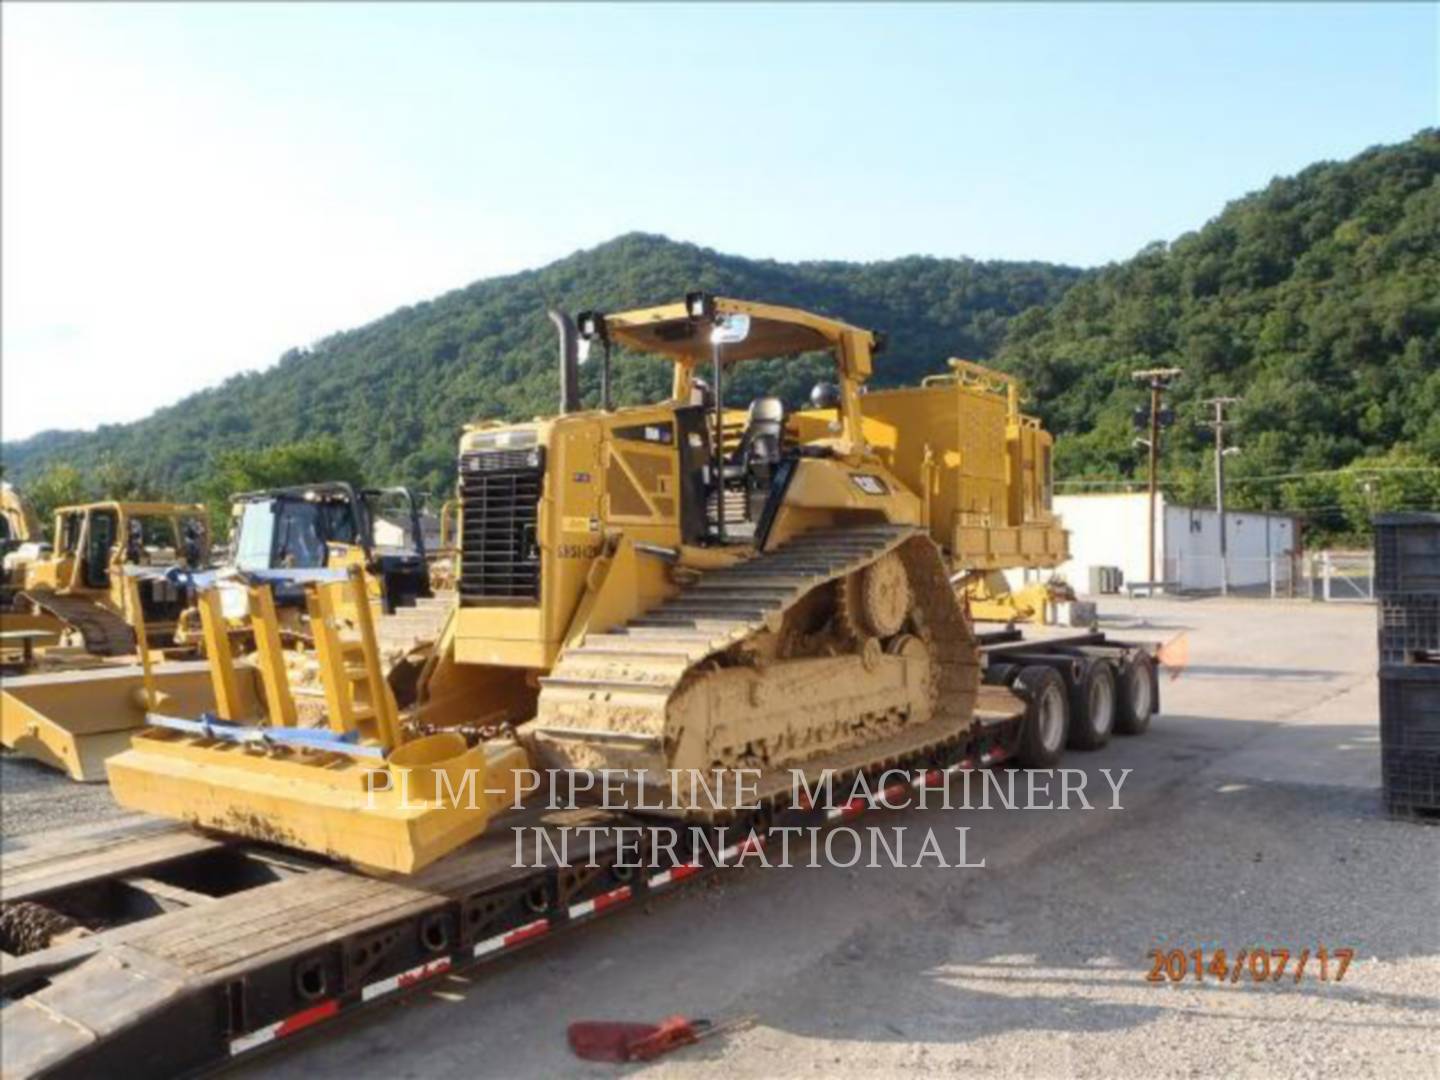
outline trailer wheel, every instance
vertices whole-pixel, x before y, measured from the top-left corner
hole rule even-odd
[[[1097,659],[1085,666],[1072,691],[1071,714],[1068,743],[1071,748],[1087,751],[1100,749],[1108,742],[1115,725],[1117,692],[1115,669],[1108,661]]]
[[[1155,665],[1151,657],[1143,651],[1136,651],[1122,667],[1119,679],[1115,725],[1116,732],[1123,735],[1139,735],[1148,731],[1155,708]]]
[[[1011,686],[1027,703],[1017,749],[1017,759],[1024,768],[1051,768],[1058,762],[1065,746],[1070,723],[1070,706],[1063,677],[1050,666],[1033,665],[1022,668]]]

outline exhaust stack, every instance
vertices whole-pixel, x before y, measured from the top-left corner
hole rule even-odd
[[[578,337],[575,323],[568,314],[551,308],[547,313],[556,328],[559,339],[560,383],[560,412],[565,415],[580,410],[580,393],[578,363]]]

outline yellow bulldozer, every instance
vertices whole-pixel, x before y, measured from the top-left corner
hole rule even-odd
[[[125,566],[191,569],[204,565],[210,551],[204,505],[142,502],[109,501],[58,508],[55,513],[53,549],[24,565],[16,605],[32,614],[49,620],[62,640],[96,657],[126,656],[135,652],[134,622],[143,613],[153,642],[168,645],[189,599],[183,588],[156,574],[139,592],[140,611],[133,608],[135,598],[126,585]]]
[[[295,568],[302,569],[361,567],[366,571],[370,596],[388,615],[431,593],[424,541],[415,497],[407,488],[357,488],[344,481],[329,481],[242,493],[232,497],[232,563],[242,570]]]
[[[414,648],[435,642],[453,603],[453,593],[432,588],[433,568],[424,535],[418,501],[408,488],[357,488],[339,480],[242,493],[233,497],[230,565],[242,572],[291,569],[347,569],[353,566],[363,571],[368,601],[376,609],[378,633],[387,668],[401,662]],[[298,588],[283,589],[277,599],[295,613],[304,613]]]
[[[613,314],[551,315],[561,340],[560,414],[525,424],[482,423],[463,432],[459,456],[458,599],[444,634],[421,674],[414,704],[402,710],[382,678],[368,614],[348,628],[334,613],[365,588],[357,571],[257,572],[246,583],[259,651],[254,664],[211,658],[218,708],[201,716],[152,707],[148,727],[108,764],[113,794],[125,806],[386,871],[412,872],[478,835],[521,786],[523,769],[614,770],[634,791],[684,817],[714,820],[734,807],[696,804],[678,778],[685,770],[756,769],[759,796],[778,805],[792,789],[790,771],[852,773],[882,764],[921,761],[961,742],[992,711],[1013,719],[1027,708],[1009,689],[981,686],[981,657],[964,596],[968,580],[1001,565],[1052,565],[1064,556],[1065,535],[1050,511],[1050,437],[1018,412],[1018,386],[967,364],[917,389],[863,393],[881,341],[873,332],[802,310],[693,293],[678,303]],[[317,633],[327,708],[319,726],[300,721],[271,630],[274,588],[302,587]],[[778,398],[759,397],[741,413],[724,408],[726,380],[736,363],[816,354],[833,359],[835,381],[817,388],[810,408],[788,415]],[[1052,764],[1065,744],[1098,746],[1117,713],[1067,711],[1055,678],[1043,685],[1015,749],[1022,762]],[[611,407],[613,347],[666,359],[674,369],[670,397],[655,404]],[[581,409],[577,365],[600,350],[600,405]],[[727,439],[727,421],[742,416],[743,427]]]
[[[0,744],[68,772],[76,780],[104,780],[104,758],[127,745],[129,732],[144,721],[144,702],[136,696],[141,684],[139,669],[131,667],[137,647],[136,625],[145,623],[152,645],[164,651],[172,651],[182,613],[194,601],[184,576],[205,563],[210,550],[204,506],[193,504],[107,501],[59,508],[55,514],[52,546],[38,546],[14,567],[15,591],[8,610],[0,614],[10,673],[0,688]],[[200,707],[208,700],[209,684],[204,663],[167,663],[158,671],[168,696],[183,707]],[[138,567],[148,570],[143,582],[130,572]],[[17,657],[15,642],[25,645]]]
[[[201,576],[209,585],[203,596],[193,585],[207,545],[201,506],[109,503],[61,509],[57,514],[58,552],[25,566],[19,600],[29,610],[4,614],[7,638],[43,641],[43,671],[24,665],[0,690],[0,743],[88,781],[105,780],[104,758],[128,745],[129,732],[144,725],[145,709],[134,612],[143,610],[147,647],[160,648],[172,660],[148,674],[152,691],[194,712],[216,707],[207,667],[185,659],[219,650],[244,654],[256,648],[244,616],[248,600],[244,586],[224,581],[224,573]],[[225,561],[231,570],[358,568],[368,604],[374,607],[381,659],[399,701],[411,700],[426,648],[435,642],[452,605],[451,597],[432,595],[416,503],[407,489],[358,489],[340,481],[240,493],[232,498],[231,548]],[[272,600],[287,662],[300,682],[315,674],[312,638],[300,588],[278,588]],[[217,619],[202,632],[200,603],[214,603]],[[356,616],[348,595],[337,616],[352,623]],[[183,558],[172,559],[176,538]],[[111,540],[126,536],[123,549]]]

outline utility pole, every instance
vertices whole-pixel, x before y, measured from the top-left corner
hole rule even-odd
[[[1163,394],[1181,373],[1180,368],[1157,368],[1132,371],[1132,377],[1148,384],[1150,393],[1148,425],[1149,429],[1148,452],[1148,571],[1147,596],[1154,597],[1156,587],[1156,530],[1157,474],[1160,425],[1160,407]]]
[[[1227,526],[1225,504],[1224,469],[1224,458],[1227,452],[1224,444],[1225,406],[1237,403],[1239,399],[1234,397],[1217,397],[1204,400],[1201,404],[1213,407],[1214,413],[1211,423],[1215,441],[1215,475],[1217,511],[1219,523],[1220,579],[1220,592],[1222,596],[1228,596],[1228,571]]]

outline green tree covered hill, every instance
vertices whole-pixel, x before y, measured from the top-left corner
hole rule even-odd
[[[1440,464],[1440,132],[1429,130],[1400,145],[1372,149],[1347,162],[1318,164],[1228,205],[1213,221],[1169,244],[1153,244],[1129,261],[1086,275],[1057,304],[1027,312],[1011,323],[998,363],[1026,377],[1036,409],[1059,436],[1058,466],[1070,482],[1139,475],[1144,457],[1133,445],[1132,411],[1145,397],[1129,373],[1138,367],[1175,366],[1184,369],[1171,397],[1178,420],[1169,435],[1164,472],[1179,495],[1204,501],[1211,489],[1205,398],[1229,394],[1242,399],[1229,412],[1237,424],[1226,437],[1243,449],[1228,465],[1237,506],[1311,508],[1332,531],[1363,524],[1365,507],[1384,504],[1355,499],[1356,484],[1390,492],[1384,503],[1440,501],[1440,476],[1415,472]]]
[[[449,486],[460,427],[480,417],[526,417],[554,411],[557,393],[555,332],[545,316],[546,307],[618,309],[673,301],[692,288],[801,306],[892,333],[880,381],[897,385],[943,368],[946,356],[992,356],[1012,316],[1031,307],[1053,303],[1082,272],[1046,264],[912,258],[865,264],[834,262],[791,264],[745,259],[645,234],[631,234],[537,270],[485,280],[287,354],[268,370],[241,374],[132,424],[108,426],[93,432],[49,432],[3,447],[10,478],[23,488],[53,463],[70,462],[84,472],[101,460],[132,473],[146,489],[198,495],[222,453],[333,435],[373,482],[409,483],[438,492]],[[616,359],[618,399],[663,398],[669,387],[660,365],[632,357]],[[766,371],[755,365],[734,388],[736,398],[776,379],[792,402],[806,395],[819,370],[813,365]],[[595,366],[587,365],[583,373],[594,401]]]

